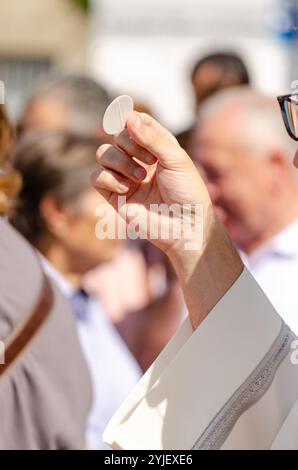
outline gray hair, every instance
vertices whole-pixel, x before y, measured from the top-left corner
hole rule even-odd
[[[63,75],[61,76],[52,76],[45,80],[37,84],[30,96],[27,106],[40,99],[47,98],[56,98],[69,110],[70,120],[70,127],[69,131],[81,135],[93,135],[95,131],[98,127],[99,123],[103,116],[106,108],[109,104],[111,100],[108,92],[103,86],[93,79],[87,76],[81,75]]]
[[[284,127],[277,100],[271,97],[251,89],[252,88],[242,86],[220,91],[200,106],[198,124],[213,118],[227,111],[237,110],[244,119],[245,125],[243,129],[243,138],[247,140],[250,144],[255,145],[265,150],[280,150],[292,160],[297,147],[295,143],[288,135]]]

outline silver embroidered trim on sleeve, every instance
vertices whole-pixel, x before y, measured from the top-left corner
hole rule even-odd
[[[237,390],[213,419],[202,434],[195,443],[192,450],[212,450],[220,449],[235,425],[240,416],[263,396],[270,386],[272,382],[277,369],[290,350],[291,344],[295,336],[283,321],[279,334],[270,349],[262,360],[246,380]]]

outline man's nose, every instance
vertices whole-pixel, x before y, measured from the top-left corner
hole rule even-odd
[[[294,158],[294,165],[297,169],[298,167],[298,149],[297,151]]]

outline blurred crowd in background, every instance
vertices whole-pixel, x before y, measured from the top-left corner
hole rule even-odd
[[[135,110],[148,113],[170,126],[181,146],[187,151],[205,180],[219,217],[225,225],[245,262],[289,326],[298,334],[298,313],[294,303],[295,291],[294,283],[298,275],[298,181],[292,169],[291,161],[295,148],[284,130],[274,91],[290,89],[295,79],[296,64],[292,51],[298,37],[291,29],[291,15],[297,15],[294,2],[264,2],[261,35],[254,29],[251,37],[244,37],[252,24],[262,2],[239,2],[233,21],[236,30],[229,29],[218,10],[214,19],[206,14],[206,2],[202,1],[201,10],[206,22],[217,22],[219,35],[226,37],[215,46],[213,38],[200,41],[200,34],[185,26],[187,1],[180,12],[175,2],[166,3],[168,16],[151,30],[133,29],[143,19],[136,14],[123,24],[113,10],[118,2],[72,2],[68,0],[37,2],[30,0],[22,14],[22,1],[0,6],[0,22],[8,23],[0,33],[0,40],[6,35],[0,46],[0,77],[5,87],[5,107],[1,104],[0,153],[1,170],[0,175],[0,211],[36,250],[45,272],[58,286],[71,307],[76,324],[80,345],[86,360],[92,383],[92,404],[86,427],[87,448],[106,448],[101,437],[108,420],[174,334],[188,314],[177,279],[165,255],[144,240],[98,240],[95,233],[98,204],[107,204],[90,186],[89,177],[96,166],[95,153],[100,144],[111,142],[102,127],[103,112],[116,94],[129,93],[135,99]],[[144,69],[142,65],[152,34],[156,45],[160,32],[160,47],[154,63],[154,52]],[[9,27],[12,5],[15,9],[14,34]],[[48,19],[59,11],[60,20],[54,27]],[[65,363],[67,371],[75,370],[77,364]],[[200,17],[200,2],[195,1],[195,9]],[[177,35],[171,44],[172,28],[176,28]],[[190,2],[189,14],[194,12],[194,2]],[[232,9],[236,4],[229,0],[226,5]],[[35,26],[41,37],[40,42],[34,33]],[[159,31],[168,23],[168,33]],[[7,114],[16,129],[9,127]],[[172,85],[178,83],[176,97]],[[239,28],[238,17],[243,23],[243,29]],[[4,333],[0,332],[0,339],[5,340]],[[139,50],[145,51],[141,60]],[[16,22],[22,25],[17,32]]]

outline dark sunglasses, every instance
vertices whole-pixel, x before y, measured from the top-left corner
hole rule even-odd
[[[298,142],[298,92],[293,94],[287,95],[277,97],[281,110],[284,123],[287,131],[291,138]]]

